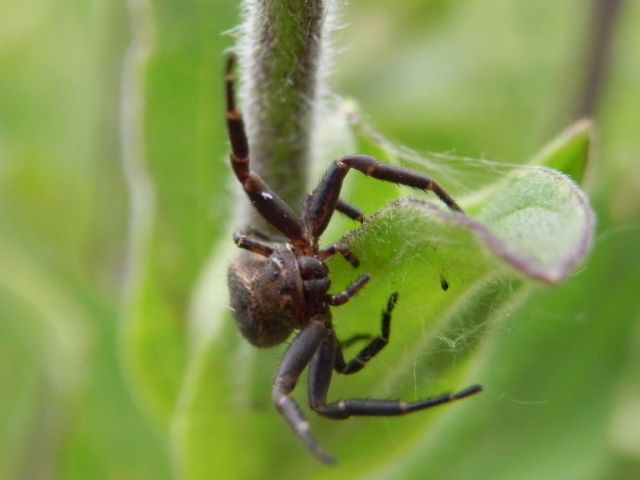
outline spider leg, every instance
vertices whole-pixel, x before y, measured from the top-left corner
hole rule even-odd
[[[462,212],[462,210],[448,193],[434,180],[424,174],[392,165],[381,163],[372,157],[361,155],[346,156],[334,162],[329,168],[318,186],[305,202],[304,213],[304,223],[311,232],[313,236],[318,237],[326,228],[335,210],[339,210],[345,213],[351,206],[339,199],[340,192],[344,178],[350,169],[355,169],[367,175],[380,180],[396,183],[419,189],[432,191],[452,210]]]
[[[261,231],[255,228],[251,227],[246,227],[237,231],[242,234],[253,237],[271,243],[286,243],[289,241],[286,237],[282,236],[268,234]]]
[[[274,192],[268,186],[250,166],[249,146],[241,113],[236,109],[235,94],[235,77],[233,73],[235,57],[231,54],[227,60],[225,79],[226,91],[226,116],[228,133],[232,151],[230,157],[232,167],[237,178],[253,205],[264,218],[287,237],[294,242],[306,243],[303,238],[303,225],[300,219],[292,209]]]
[[[340,243],[336,243],[338,244],[333,244],[325,248],[318,251],[318,257],[323,261],[329,258],[339,252],[355,269],[359,266],[359,261],[357,257],[353,254],[347,245]]]
[[[338,162],[360,171],[366,175],[380,180],[387,181],[404,185],[417,189],[433,191],[451,210],[462,212],[462,210],[448,193],[433,179],[421,173],[391,165],[382,163],[371,157],[363,155],[354,155],[341,158]]]
[[[364,223],[364,214],[356,207],[345,200],[338,198],[338,199],[335,205],[335,210],[341,213],[351,219],[360,223]],[[315,193],[315,190],[306,195],[304,200],[303,205],[304,210],[306,210],[309,204],[309,202]]]
[[[373,338],[371,334],[355,334],[347,339],[339,341],[339,345],[340,349],[346,349],[359,342],[369,340]]]
[[[338,341],[336,353],[335,368],[339,373],[347,374],[348,373],[355,373],[355,371],[344,371],[347,365],[343,356],[343,350],[346,349],[359,342],[365,341],[369,341],[368,345],[362,349],[356,358],[351,363],[356,362],[356,359],[365,355],[368,357],[366,361],[370,360],[376,354],[385,346],[383,344],[375,353],[371,353],[372,345],[379,343],[379,339],[386,338],[387,343],[389,338],[389,333],[391,314],[397,299],[397,292],[390,297],[386,310],[383,312],[382,327],[382,331],[381,335],[375,338],[370,334],[356,334],[344,340]],[[369,352],[367,355],[363,352]]]
[[[265,257],[270,257],[276,249],[269,244],[260,240],[252,238],[248,236],[243,232],[239,231],[235,231],[233,235],[233,239],[236,244],[239,248],[242,248]]]
[[[403,415],[459,400],[481,392],[483,388],[479,385],[473,385],[453,394],[447,393],[431,398],[409,403],[392,400],[360,399],[341,400],[327,404],[326,400],[331,378],[337,355],[337,340],[332,330],[312,359],[309,372],[309,403],[311,408],[319,414],[330,419],[344,419],[354,416],[398,416]]]
[[[338,199],[338,200],[335,206],[335,210],[354,220],[360,222],[358,223],[363,223],[364,219],[364,215],[358,208],[354,206],[342,199]]]
[[[359,371],[376,355],[388,344],[390,335],[390,325],[392,312],[397,302],[398,294],[394,292],[389,298],[386,309],[382,312],[381,330],[381,334],[370,341],[357,355],[357,356],[347,363],[344,359],[342,352],[344,346],[344,342],[338,344],[334,367],[337,372],[344,374],[353,374]]]
[[[298,405],[291,395],[302,372],[307,366],[314,355],[327,336],[327,330],[321,321],[312,321],[309,325],[301,331],[288,348],[281,363],[274,381],[272,397],[275,405],[278,410],[284,417],[290,426],[307,447],[317,458],[326,463],[334,463],[336,459],[324,452],[311,433],[309,424]]]
[[[331,218],[339,203],[339,197],[342,186],[343,180],[350,167],[333,162],[316,188],[306,199],[304,206],[303,222],[307,228],[315,238],[319,237],[325,230]],[[343,201],[342,206],[349,205]]]
[[[341,305],[345,303],[367,284],[370,279],[370,275],[365,274],[361,276],[354,282],[344,291],[339,294],[331,296],[332,295],[328,295],[327,301],[328,305],[337,306]]]

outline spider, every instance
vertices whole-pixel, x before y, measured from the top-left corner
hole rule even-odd
[[[273,238],[252,230],[234,232],[234,241],[239,248],[253,252],[240,255],[230,266],[228,276],[231,308],[240,331],[249,342],[258,347],[269,347],[285,342],[296,329],[298,333],[290,344],[281,362],[273,383],[272,400],[291,428],[313,455],[323,462],[333,463],[336,459],[325,452],[312,435],[310,425],[292,395],[297,382],[304,369],[309,367],[308,395],[310,408],[321,416],[332,419],[345,419],[352,416],[399,416],[468,397],[481,391],[481,385],[473,385],[455,393],[448,393],[410,403],[391,400],[357,399],[326,403],[333,370],[344,375],[357,373],[386,346],[389,340],[391,316],[398,299],[397,292],[391,295],[382,314],[381,333],[375,338],[365,335],[358,335],[345,341],[339,341],[333,328],[330,307],[345,304],[371,280],[369,275],[362,275],[343,292],[333,295],[328,292],[331,282],[325,260],[339,253],[356,269],[360,262],[345,243],[336,243],[320,249],[318,241],[336,210],[354,220],[362,222],[364,217],[360,210],[339,198],[342,182],[349,170],[354,169],[374,178],[434,192],[450,210],[461,212],[461,208],[433,179],[419,173],[379,162],[371,157],[360,155],[347,156],[333,162],[315,190],[305,198],[302,216],[297,215],[251,168],[248,143],[241,114],[236,107],[235,97],[234,56],[230,55],[227,60],[225,79],[226,91],[226,117],[231,150],[230,160],[234,173],[254,207],[267,221],[286,237],[287,242],[276,244]],[[370,340],[352,360],[346,362],[342,349],[358,341]]]

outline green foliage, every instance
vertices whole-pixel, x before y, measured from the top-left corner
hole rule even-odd
[[[381,131],[419,149],[452,152],[451,159],[466,157],[508,159],[511,165],[494,169],[465,158],[454,169],[423,169],[448,188],[450,185],[471,219],[443,211],[430,197],[353,175],[346,197],[368,213],[363,229],[338,218],[324,242],[346,235],[363,264],[356,272],[339,257],[330,263],[334,288],[342,288],[363,271],[375,276],[370,285],[352,302],[334,311],[339,335],[377,332],[380,313],[390,293],[399,292],[390,346],[358,376],[334,378],[330,398],[395,397],[409,400],[483,383],[483,395],[433,411],[398,419],[355,419],[333,423],[310,415],[315,433],[325,448],[339,457],[339,466],[329,469],[311,458],[270,405],[271,380],[283,349],[257,351],[240,339],[227,310],[226,267],[235,250],[229,236],[233,201],[222,112],[222,51],[234,40],[219,33],[232,28],[238,21],[237,2],[6,2],[0,8],[0,478],[629,478],[640,468],[638,249],[640,246],[638,45],[640,6],[626,1],[594,143],[590,123],[577,123],[524,166],[513,165],[529,158],[572,110],[571,100],[581,81],[579,48],[586,22],[584,2],[399,2],[392,7],[380,0],[347,6],[335,75],[338,91],[351,95]],[[142,102],[141,116],[133,119],[140,148],[134,158],[144,177],[122,173],[121,81],[127,74]],[[133,39],[140,38],[149,56],[135,58],[128,72],[122,66]],[[591,243],[592,213],[576,183],[590,185],[599,233]],[[359,135],[357,150],[401,163]],[[147,216],[131,217],[131,203],[151,199]],[[295,398],[306,404],[303,378]]]
[[[523,302],[523,295],[515,296],[523,277],[551,283],[562,281],[582,263],[592,244],[594,218],[586,197],[574,183],[560,173],[538,166],[519,168],[478,200],[472,217],[446,211],[430,203],[411,198],[398,201],[371,216],[363,226],[345,237],[361,261],[361,269],[374,277],[356,300],[335,311],[336,325],[341,335],[376,327],[380,311],[390,292],[400,291],[400,303],[395,312],[394,340],[384,353],[387,358],[403,359],[391,369],[388,363],[377,360],[367,367],[367,381],[352,382],[358,389],[341,382],[332,395],[341,398],[357,395],[364,388],[381,395],[425,396],[434,390],[416,379],[436,379],[441,388],[471,378],[465,371],[475,366],[476,352],[488,330],[497,328],[504,312],[513,309],[512,302]],[[286,428],[278,428],[278,416],[261,411],[270,405],[269,380],[275,369],[277,357],[264,358],[266,352],[251,352],[242,347],[233,329],[217,329],[192,355],[187,373],[187,380],[175,420],[172,438],[180,474],[188,478],[204,478],[214,471],[230,478],[251,478],[271,469],[270,459],[279,458],[296,440]],[[394,456],[385,456],[386,443],[369,441],[376,436],[376,421],[342,435],[340,425],[324,430],[323,437],[346,458],[344,467],[368,475],[393,461]],[[574,144],[586,133],[577,129],[575,135],[563,135],[537,162],[545,166],[549,160],[565,166],[568,171],[581,171],[588,149],[575,149]],[[438,412],[397,425],[405,438],[404,451],[413,449],[413,440],[426,433]],[[356,274],[338,257],[331,262],[333,285],[346,285]],[[292,460],[283,469],[294,479],[296,469],[323,468],[308,454]],[[227,324],[233,324],[224,303],[209,302]],[[370,457],[376,451],[382,462],[371,462]],[[220,252],[222,263],[229,256],[226,249]],[[225,442],[217,441],[222,434]]]

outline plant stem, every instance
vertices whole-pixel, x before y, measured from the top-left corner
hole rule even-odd
[[[326,26],[331,0],[245,0],[246,11],[240,53],[241,77],[243,81],[242,98],[250,147],[252,167],[294,210],[299,211],[306,191],[314,122],[320,90],[319,82]],[[253,227],[271,230],[264,220],[250,209],[249,221]]]
[[[576,118],[593,117],[597,112],[610,64],[610,57],[613,38],[624,0],[592,0],[592,15],[587,48],[584,83],[576,105]]]

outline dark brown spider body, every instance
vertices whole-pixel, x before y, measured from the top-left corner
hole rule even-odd
[[[228,277],[230,292],[230,301],[234,317],[243,336],[251,343],[259,347],[270,347],[281,343],[286,340],[295,329],[303,329],[308,318],[329,315],[326,298],[331,282],[328,276],[328,270],[324,262],[313,256],[297,256],[290,247],[279,247],[267,258],[250,253],[241,254],[230,266]]]
[[[228,277],[231,305],[238,326],[245,339],[259,347],[268,347],[279,344],[286,340],[295,328],[301,328],[302,317],[303,294],[295,255],[289,250],[282,248],[266,259],[251,253],[243,253],[231,264]]]
[[[460,391],[410,403],[391,400],[358,399],[326,402],[333,371],[342,374],[358,373],[389,342],[391,314],[397,302],[398,294],[392,293],[382,314],[381,332],[378,336],[358,335],[344,341],[339,341],[333,328],[330,307],[344,304],[366,285],[371,276],[363,274],[344,291],[335,295],[329,293],[331,282],[325,260],[339,253],[356,269],[359,261],[346,245],[339,243],[319,249],[318,242],[335,210],[361,223],[364,215],[355,207],[339,198],[342,182],[349,170],[354,169],[374,178],[433,192],[453,211],[462,211],[455,201],[432,179],[420,173],[381,163],[374,158],[362,155],[347,156],[333,162],[314,191],[305,199],[301,216],[297,215],[250,167],[249,148],[241,115],[235,108],[233,65],[234,59],[230,55],[226,75],[227,125],[232,149],[231,164],[236,177],[255,209],[287,239],[276,247],[268,236],[255,232],[235,232],[234,239],[236,245],[250,252],[241,254],[230,266],[228,277],[231,307],[240,331],[247,340],[258,347],[269,347],[283,342],[295,331],[299,331],[285,353],[273,383],[272,397],[275,406],[308,449],[322,461],[333,462],[334,458],[323,452],[311,433],[309,424],[291,394],[305,368],[309,367],[309,407],[322,416],[333,419],[343,419],[353,416],[395,416],[407,414],[468,397],[481,391],[480,385],[473,385]],[[342,349],[363,339],[369,341],[351,361],[345,361]]]

